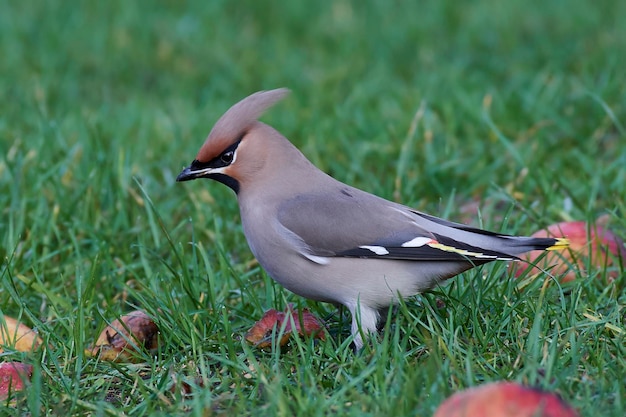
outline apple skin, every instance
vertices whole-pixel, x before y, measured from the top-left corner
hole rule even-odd
[[[274,337],[280,332],[276,332],[286,323],[282,336],[278,342],[279,347],[287,344],[292,333],[296,333],[313,337],[321,340],[325,340],[324,326],[322,322],[306,308],[303,309],[299,312],[294,310],[293,306],[290,303],[284,312],[280,312],[274,309],[268,310],[263,316],[247,333],[245,337],[248,342],[261,349],[272,347]]]
[[[0,364],[0,400],[4,401],[12,394],[24,390],[32,377],[33,370],[33,366],[31,365],[18,362],[5,362]]]
[[[43,343],[37,332],[14,318],[7,316],[3,316],[0,320],[0,353],[5,352],[3,346],[7,346],[17,351],[26,352],[33,351],[41,347]]]
[[[534,251],[526,255],[524,259],[546,270],[559,279],[563,283],[573,281],[578,276],[587,274],[586,269],[588,265],[606,269],[606,274],[600,274],[611,281],[619,276],[620,262],[626,265],[626,247],[623,241],[611,231],[597,223],[592,224],[582,221],[573,221],[554,224],[545,229],[535,232],[532,237],[546,237],[567,238],[570,243],[569,248],[558,251],[549,251],[538,262],[537,260],[544,252]],[[537,267],[524,263],[519,263],[514,266],[514,273],[517,278],[525,273],[532,274],[541,272]]]
[[[503,381],[492,383],[472,388],[456,393],[443,402],[432,417],[579,417],[578,413],[568,405],[556,394],[520,385],[516,383]]]
[[[136,354],[138,350],[144,349],[153,354],[158,350],[159,342],[159,329],[151,317],[143,311],[139,310],[135,310],[115,320],[103,330],[93,346],[85,351],[88,356],[97,357],[101,360],[117,362],[136,362],[142,358]]]

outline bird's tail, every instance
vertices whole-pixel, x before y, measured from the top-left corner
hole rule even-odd
[[[562,250],[568,248],[570,244],[570,241],[566,238],[554,238],[556,239],[551,239],[554,240],[555,241],[552,245],[544,249],[547,250]]]
[[[430,222],[430,223],[423,226],[425,229],[430,230],[439,235],[447,236],[455,240],[456,243],[448,245],[454,248],[461,242],[461,246],[471,245],[474,249],[479,248],[483,251],[489,251],[495,254],[499,254],[498,258],[515,257],[524,253],[535,250],[561,250],[569,247],[569,241],[564,238],[546,238],[513,236],[492,232],[466,225],[452,222],[429,215],[421,212],[413,211],[414,214]]]
[[[509,244],[510,246],[515,248],[515,253],[522,253],[534,250],[545,250],[549,251],[558,250],[562,250],[568,248],[570,243],[568,239],[564,238],[545,238],[523,237],[507,237],[506,238],[510,239]]]

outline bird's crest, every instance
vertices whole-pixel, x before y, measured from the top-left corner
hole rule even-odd
[[[210,161],[217,156],[225,149],[240,139],[245,134],[247,129],[270,107],[283,98],[289,93],[289,89],[284,88],[257,92],[245,98],[234,105],[217,121],[198,153],[196,159],[202,162]]]

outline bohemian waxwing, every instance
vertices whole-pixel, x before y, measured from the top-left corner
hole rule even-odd
[[[216,123],[191,165],[183,170],[176,180],[185,181],[201,178],[210,178],[229,186],[237,195],[243,229],[252,253],[272,278],[294,293],[310,299],[344,305],[352,314],[352,332],[355,348],[363,347],[363,336],[376,331],[380,313],[399,299],[431,289],[441,281],[454,276],[473,267],[497,260],[519,260],[517,256],[528,251],[560,249],[568,245],[564,239],[516,237],[491,232],[447,221],[381,198],[338,181],[318,169],[289,141],[273,128],[257,120],[264,111],[288,94],[287,88],[254,93],[231,107]]]

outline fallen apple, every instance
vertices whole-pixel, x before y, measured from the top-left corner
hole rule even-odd
[[[312,314],[308,309],[302,309],[299,315],[290,304],[284,312],[280,312],[274,309],[268,310],[264,315],[247,333],[245,337],[247,341],[260,348],[266,348],[271,346],[274,337],[278,336],[281,329],[284,324],[284,330],[280,335],[279,346],[284,346],[288,341],[291,334],[295,332],[301,335],[309,335],[322,340],[326,339],[323,330],[323,326],[319,319]]]
[[[577,275],[587,275],[586,269],[588,265],[605,269],[607,279],[612,280],[618,277],[620,265],[626,264],[626,247],[621,239],[609,230],[599,224],[589,224],[582,221],[556,223],[543,230],[538,231],[531,236],[536,237],[548,237],[567,238],[570,243],[569,248],[559,251],[551,251],[539,258],[544,253],[536,251],[530,252],[524,259],[531,264],[518,263],[515,267],[515,276],[518,277],[523,274],[539,272],[540,268],[548,271],[562,282],[569,282],[575,280]]]
[[[113,322],[103,330],[93,346],[85,352],[87,354],[108,361],[134,361],[140,358],[136,353],[143,349],[153,352],[158,348],[158,341],[159,329],[152,319],[143,311],[137,310],[122,316]]]
[[[471,388],[453,395],[444,401],[438,408],[433,417],[574,417],[579,417],[578,413],[568,405],[556,394],[505,381],[488,384],[482,386]]]
[[[18,351],[26,352],[35,350],[41,346],[43,342],[36,332],[29,327],[21,323],[16,319],[6,316],[0,317],[0,352],[3,352],[3,346],[9,347]]]
[[[245,338],[249,342],[260,348],[265,348],[271,346],[272,340],[272,335],[274,330],[279,330],[284,319],[285,314],[274,309],[270,309],[264,313],[261,319],[256,322],[249,330],[246,334]],[[288,341],[289,333],[283,332],[282,336],[278,344],[282,346]]]
[[[18,362],[5,362],[0,364],[0,400],[5,401],[13,394],[24,390],[32,377],[33,370],[33,366],[31,365]]]

